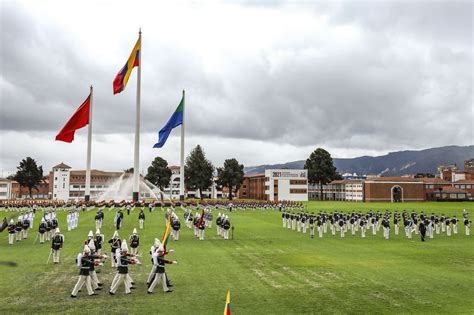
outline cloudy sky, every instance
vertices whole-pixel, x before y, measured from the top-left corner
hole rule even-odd
[[[136,69],[123,93],[113,96],[112,81],[127,59],[137,39],[139,26],[143,29],[142,52],[142,99],[140,168],[145,170],[155,155],[162,156],[171,164],[179,164],[179,129],[174,131],[163,149],[153,149],[157,134],[179,103],[182,89],[186,89],[186,151],[201,143],[209,159],[219,166],[227,158],[236,158],[246,165],[283,162],[304,159],[317,147],[324,147],[335,157],[384,154],[391,151],[473,143],[473,5],[471,1],[318,2],[254,1],[207,2],[142,1],[1,1],[0,34],[0,113],[1,171],[13,171],[21,159],[31,155],[47,170],[62,160],[77,170],[85,167],[87,128],[76,131],[76,140],[70,144],[54,141],[55,136],[74,111],[88,95],[90,84],[94,86],[92,167],[105,170],[120,170],[133,166],[133,152],[136,76]]]

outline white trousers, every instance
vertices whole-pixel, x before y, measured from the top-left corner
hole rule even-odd
[[[139,228],[142,229],[143,229],[144,225],[144,221],[145,220],[141,219],[139,221]]]
[[[112,283],[112,285],[110,291],[110,292],[115,293],[117,290],[122,281],[123,281],[125,288],[125,293],[129,294],[130,293],[131,293],[130,287],[131,289],[131,284],[128,279],[127,274],[123,274],[117,273]]]
[[[60,250],[53,250],[52,257],[53,255],[53,263],[59,263],[59,258]]]
[[[138,253],[138,247],[134,248],[135,247],[131,247],[131,249],[130,254],[135,255],[139,254]]]
[[[95,289],[99,288],[99,285],[98,285],[100,282],[97,275],[95,269],[94,271],[90,271],[91,284],[93,289],[95,290]]]
[[[224,228],[224,239],[228,240],[229,238],[229,229],[225,230]]]
[[[156,272],[155,273],[156,267],[155,265],[152,265],[152,267],[151,271],[148,276],[147,280],[147,284],[151,284],[150,283],[152,280]]]
[[[44,243],[45,239],[45,233],[40,233],[39,236],[40,243]]]
[[[467,225],[465,227],[465,232],[466,236],[469,236],[470,234],[470,227],[471,226]]]
[[[11,246],[13,244],[15,236],[15,234],[11,233],[9,233],[8,236],[8,242]]]
[[[88,294],[91,295],[94,293],[92,289],[90,276],[80,275],[78,281],[73,289],[72,293],[70,293],[74,296],[77,296],[78,292],[82,287],[84,284],[85,282]]]
[[[148,290],[148,292],[153,292],[157,284],[161,281],[162,283],[163,291],[165,292],[169,290],[166,283],[166,278],[164,273],[156,273],[155,278],[151,284]]]

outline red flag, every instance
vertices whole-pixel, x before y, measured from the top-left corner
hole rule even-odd
[[[74,140],[74,135],[76,130],[82,128],[88,124],[89,120],[90,103],[91,93],[84,102],[76,111],[57,135],[55,139],[58,141],[62,141],[70,143]]]

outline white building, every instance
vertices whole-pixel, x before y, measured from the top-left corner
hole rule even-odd
[[[364,190],[363,185],[363,181],[359,180],[346,180],[344,186],[345,184],[345,200],[348,201],[362,202],[363,200],[363,196]]]
[[[71,167],[63,163],[61,163],[53,167],[52,178],[52,182],[50,179],[50,185],[52,185],[52,200],[61,200],[68,201],[70,197],[69,193],[70,191],[69,183],[70,181],[70,173]]]
[[[7,200],[12,199],[12,181],[8,179],[0,178],[0,200]]]
[[[169,199],[174,199],[179,200],[180,194],[180,166],[170,166],[172,173],[169,187],[165,188],[165,193],[171,198]],[[214,178],[212,186],[208,189],[202,192],[203,198],[214,199],[218,198],[222,198],[223,196],[222,190],[218,189]],[[185,188],[185,198],[200,198],[199,191],[187,191]]]
[[[308,189],[307,170],[270,169],[265,171],[265,193],[267,196],[267,200],[272,201],[308,201]]]

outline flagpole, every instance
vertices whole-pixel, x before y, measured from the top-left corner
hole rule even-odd
[[[181,140],[180,165],[180,201],[184,201],[184,154],[185,134],[185,92],[183,89],[183,97],[182,95],[183,101],[183,108],[182,115],[183,115],[181,127]]]
[[[91,84],[90,91],[90,102],[89,113],[88,134],[87,151],[86,168],[85,189],[85,200],[86,202],[90,200],[90,195],[91,173],[91,153],[92,131],[92,120],[93,98],[93,87]]]
[[[133,183],[133,201],[139,201],[139,153],[140,131],[140,103],[141,81],[142,48],[141,45],[141,27],[139,30],[139,37],[140,45],[139,52],[138,56],[139,60],[137,75],[137,84],[136,107],[135,132],[134,162]]]

